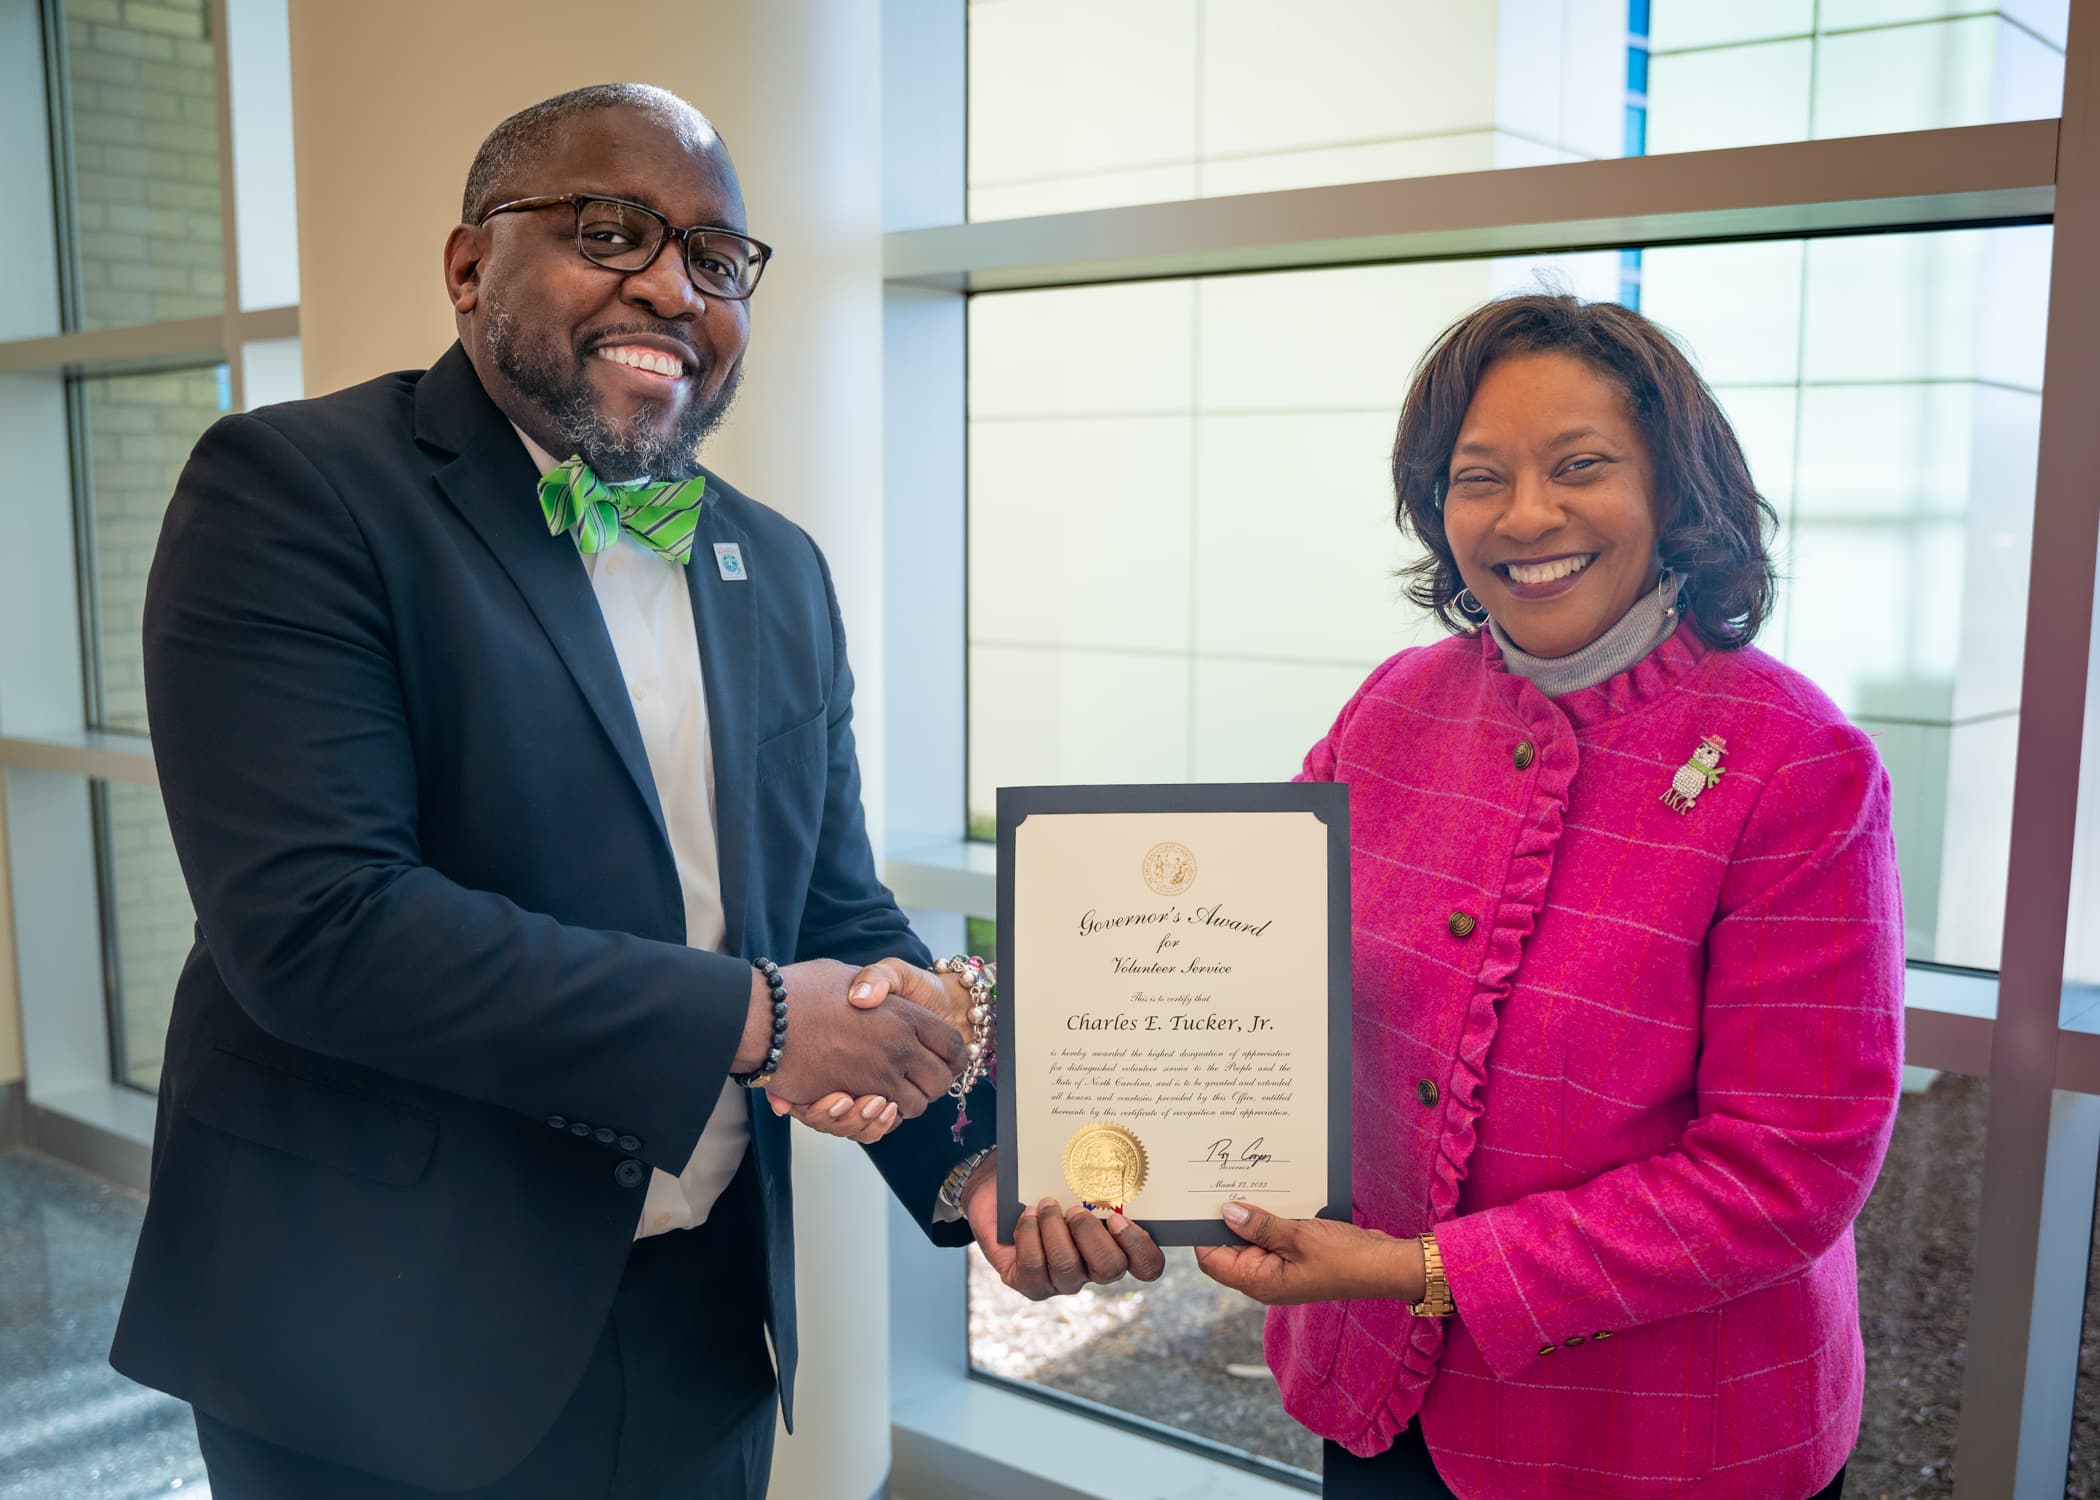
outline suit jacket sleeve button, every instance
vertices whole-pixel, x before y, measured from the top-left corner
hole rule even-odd
[[[614,1144],[617,1139],[617,1132],[608,1127],[599,1126],[593,1133],[593,1138],[598,1144],[609,1146]]]
[[[1558,1348],[1558,1345],[1550,1342],[1541,1347],[1538,1352],[1540,1357],[1548,1356]]]
[[[614,1174],[617,1184],[623,1188],[630,1189],[640,1186],[648,1179],[648,1168],[638,1160],[630,1158],[622,1160],[616,1167]]]
[[[588,1138],[592,1132],[592,1127],[586,1122],[579,1120],[570,1122],[568,1127],[569,1133],[578,1138]]]
[[[566,1117],[558,1114],[553,1114],[545,1117],[545,1124],[556,1130],[566,1130],[568,1123]]]
[[[642,1147],[642,1142],[640,1138],[631,1134],[623,1134],[618,1137],[617,1144],[619,1149],[627,1153],[638,1153]]]

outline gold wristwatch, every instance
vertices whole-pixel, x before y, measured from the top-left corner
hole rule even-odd
[[[1438,1244],[1434,1232],[1425,1232],[1416,1237],[1423,1254],[1425,1279],[1424,1294],[1420,1301],[1408,1304],[1409,1313],[1418,1316],[1443,1317],[1455,1312],[1455,1305],[1451,1296]]]

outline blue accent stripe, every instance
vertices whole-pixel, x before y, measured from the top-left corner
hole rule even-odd
[[[1623,156],[1632,157],[1646,155],[1649,75],[1649,33],[1651,0],[1628,0],[1627,50]],[[1617,302],[1630,310],[1639,310],[1642,279],[1641,249],[1634,247],[1620,250]]]

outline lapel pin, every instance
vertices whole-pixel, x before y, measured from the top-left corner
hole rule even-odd
[[[713,543],[720,578],[726,581],[748,581],[748,575],[738,543]]]
[[[1677,770],[1660,800],[1680,814],[1689,813],[1700,793],[1716,785],[1725,773],[1717,765],[1726,751],[1725,742],[1717,735],[1706,735],[1687,761]]]

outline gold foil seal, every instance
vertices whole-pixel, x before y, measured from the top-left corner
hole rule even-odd
[[[1142,1191],[1147,1177],[1146,1150],[1135,1134],[1120,1124],[1098,1120],[1080,1128],[1068,1141],[1063,1154],[1063,1173],[1070,1188],[1098,1216],[1105,1217],[1111,1209],[1122,1210]]]

